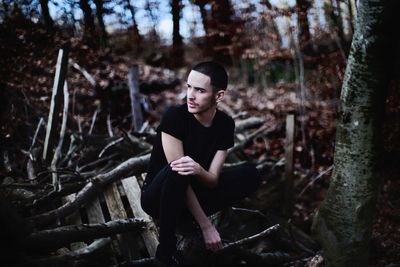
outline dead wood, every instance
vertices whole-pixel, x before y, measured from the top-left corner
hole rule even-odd
[[[129,173],[136,174],[140,174],[146,171],[147,165],[150,158],[150,154],[146,154],[146,155],[130,159],[122,163],[112,170],[106,173],[94,176],[88,184],[78,192],[74,200],[66,203],[58,208],[29,218],[30,223],[37,226],[45,224],[64,217],[70,214],[86,204],[87,202],[91,200],[96,196],[97,192],[102,191],[105,186],[125,176]]]
[[[53,256],[45,258],[37,259],[33,260],[32,263],[35,266],[47,267],[47,266],[51,267],[62,266],[77,266],[73,263],[77,261],[81,261],[84,259],[88,258],[97,251],[105,247],[111,243],[111,238],[103,238],[93,241],[89,246],[73,251],[66,253],[62,255]]]
[[[247,129],[258,127],[262,125],[265,121],[263,118],[257,117],[251,117],[246,119],[240,120],[235,122],[235,132],[237,133],[242,132]]]
[[[84,241],[110,236],[119,233],[125,232],[140,233],[145,227],[149,221],[141,218],[129,218],[127,219],[120,219],[98,224],[93,224],[71,225],[54,228],[52,229],[35,232],[28,236],[24,241],[24,245],[32,249],[56,248],[64,246],[73,242]]]
[[[280,228],[280,224],[276,224],[272,226],[257,234],[238,240],[234,242],[229,243],[225,245],[224,246],[224,247],[218,252],[223,253],[237,247],[241,246],[259,239],[264,237],[276,231]]]

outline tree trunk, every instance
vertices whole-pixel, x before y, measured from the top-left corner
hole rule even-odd
[[[90,37],[94,35],[95,25],[91,7],[90,6],[88,0],[80,0],[80,7],[83,13],[84,19],[84,34],[86,37]]]
[[[182,3],[181,0],[172,0],[171,3],[171,9],[173,21],[173,38],[172,57],[171,59],[172,67],[178,67],[182,66],[183,62],[182,36],[180,34],[180,27],[179,23],[181,18],[181,7]]]
[[[96,6],[96,15],[99,25],[101,33],[101,42],[103,46],[107,46],[108,38],[103,17],[104,13],[103,0],[94,0],[94,2]]]
[[[42,15],[47,29],[47,31],[51,32],[53,30],[54,26],[54,22],[50,15],[48,5],[48,0],[39,0],[41,8]]]
[[[296,0],[298,19],[298,25],[299,29],[298,34],[298,39],[300,42],[300,48],[303,54],[308,55],[312,53],[311,37],[309,28],[309,24],[307,16],[308,14],[308,10],[311,6],[310,2],[307,0]]]
[[[366,0],[359,2],[359,10],[356,27],[341,94],[341,105],[337,129],[334,171],[326,197],[314,218],[313,231],[323,247],[325,257],[329,266],[367,266],[370,240],[372,229],[372,223],[380,181],[379,175],[382,169],[382,126],[385,103],[390,77],[390,72],[394,58],[389,55],[394,49],[394,44],[388,42],[393,34],[389,32],[397,9],[392,6],[400,4],[396,1],[381,1]]]
[[[353,13],[354,13],[352,4],[352,0],[348,0],[347,3],[348,11],[349,13],[348,22],[350,34],[350,38],[353,35],[354,31],[354,18]]]
[[[209,21],[206,9],[205,8],[206,3],[203,1],[195,1],[195,4],[198,5],[200,12],[203,26],[205,34],[203,52],[203,54],[206,56],[210,55],[210,50],[211,52],[209,37],[210,39],[209,33],[210,35],[209,25]]]
[[[134,50],[135,52],[139,52],[141,49],[141,45],[142,39],[140,35],[137,22],[135,18],[135,14],[136,14],[135,8],[130,2],[130,0],[126,0],[126,6],[129,10],[131,14],[132,18],[132,26],[133,34]]]
[[[234,29],[234,25],[231,18],[233,13],[233,8],[229,0],[221,0],[219,1],[212,1],[211,21],[209,25],[210,35],[210,44],[212,48],[212,56],[214,60],[227,63],[231,62],[231,49],[233,33]]]

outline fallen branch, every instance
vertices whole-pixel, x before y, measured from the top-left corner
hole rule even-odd
[[[35,232],[28,236],[23,243],[28,247],[32,249],[50,248],[62,247],[73,242],[84,241],[105,237],[124,232],[140,232],[149,221],[141,218],[130,218],[126,219],[120,219],[107,222],[108,223],[93,224],[71,225],[54,228],[52,229]]]
[[[92,75],[89,74],[88,71],[79,65],[71,59],[69,59],[69,64],[71,64],[73,68],[74,68],[80,72],[89,82],[92,86],[96,86],[96,84],[95,80]]]
[[[251,117],[246,119],[238,121],[235,124],[235,131],[236,133],[241,132],[247,129],[252,128],[258,127],[262,125],[265,121],[263,118],[257,117]]]
[[[248,243],[259,239],[272,233],[276,231],[281,227],[279,226],[281,225],[277,224],[270,227],[259,233],[252,236],[241,239],[237,241],[226,244],[219,252],[221,253],[234,248],[244,245]]]

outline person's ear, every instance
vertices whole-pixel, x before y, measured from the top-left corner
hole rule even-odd
[[[216,94],[216,101],[217,103],[223,100],[223,99],[225,95],[225,90],[219,90]]]

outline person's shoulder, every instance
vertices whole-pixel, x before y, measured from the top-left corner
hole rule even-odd
[[[186,109],[185,104],[181,104],[183,105],[172,105],[167,108],[165,112],[165,115],[168,116],[183,116],[187,110],[187,107]]]
[[[222,124],[227,126],[234,125],[234,121],[232,117],[224,112],[225,111],[222,111],[218,109],[217,108],[217,113],[219,117],[219,120]]]

